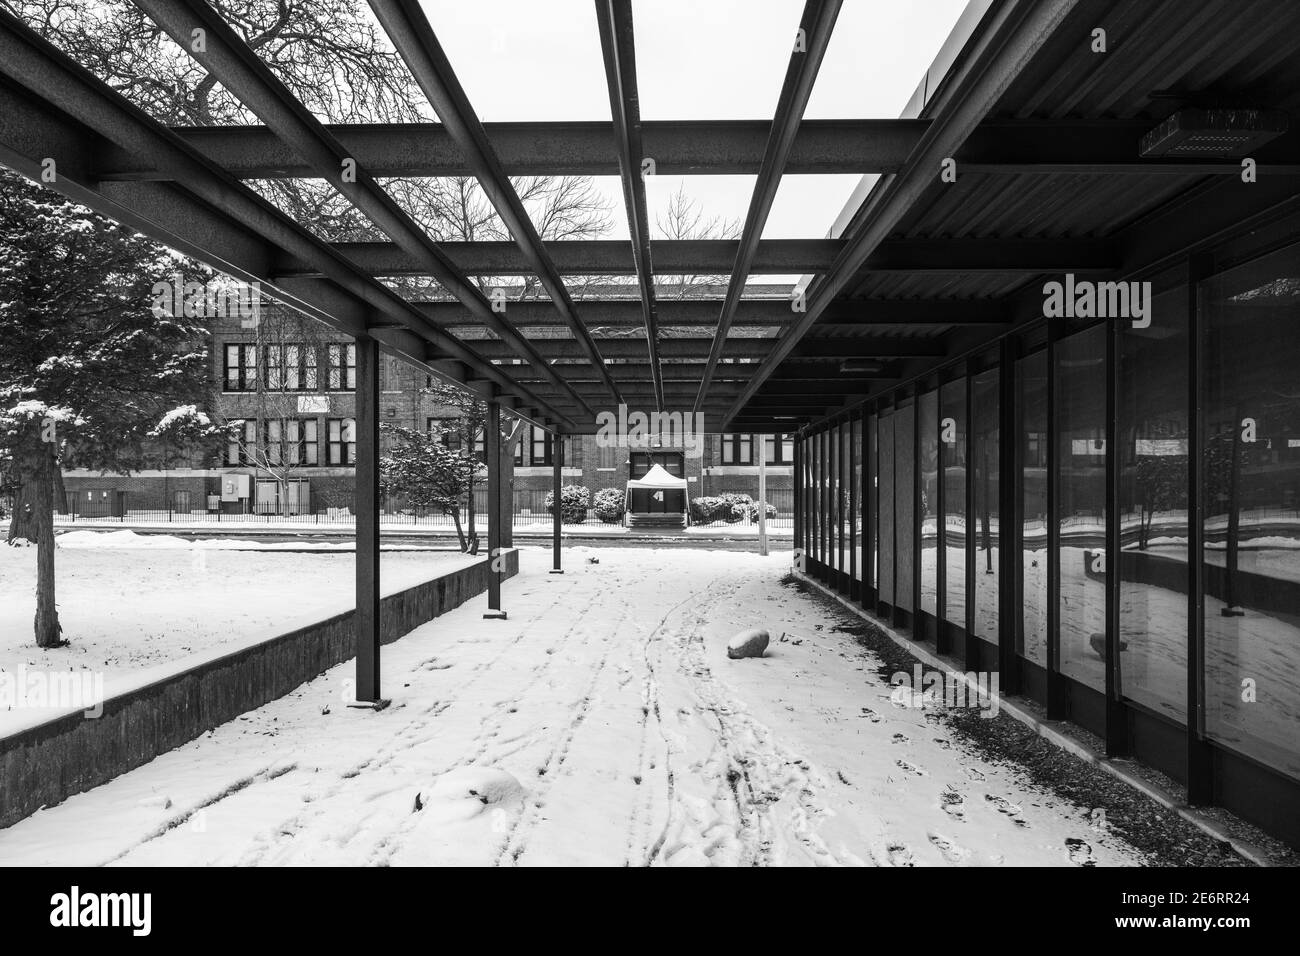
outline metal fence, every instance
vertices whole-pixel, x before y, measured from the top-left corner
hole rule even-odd
[[[88,500],[69,492],[64,511],[54,517],[57,526],[207,526],[265,528],[332,527],[351,529],[355,523],[352,509],[312,493],[306,502],[221,502],[213,496],[193,496],[188,493],[169,495],[166,508],[132,508],[130,492],[116,491]],[[410,506],[398,499],[386,498],[381,501],[381,526],[455,531],[456,517],[444,512]],[[512,526],[525,529],[550,527],[553,520],[548,504],[549,490],[515,489]],[[691,517],[691,525],[745,532],[757,530],[757,508],[742,508]],[[768,528],[777,532],[793,530],[793,489],[773,489],[769,494]],[[589,506],[582,521],[564,520],[565,529],[613,530],[622,527],[622,519],[604,520]],[[474,490],[474,529],[482,534],[488,523],[487,488]],[[462,529],[469,529],[470,511],[462,507],[458,516]]]

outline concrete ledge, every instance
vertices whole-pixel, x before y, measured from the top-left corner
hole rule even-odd
[[[280,697],[329,668],[355,656],[352,610],[328,619],[201,662],[104,701],[102,716],[88,719],[81,711],[66,714],[0,739],[0,828],[6,827],[40,809],[101,784],[195,738],[217,726]],[[487,558],[381,599],[381,642],[387,644],[487,590],[489,574]],[[510,550],[503,554],[506,578],[518,572],[518,551]]]

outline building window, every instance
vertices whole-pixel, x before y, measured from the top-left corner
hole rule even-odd
[[[327,419],[327,464],[349,466],[355,464],[355,420],[350,419]]]
[[[255,445],[257,424],[255,420],[250,419],[231,423],[231,436],[226,445],[225,464],[229,466],[236,466],[250,462],[248,450]]]
[[[601,442],[598,447],[598,468],[603,469],[614,469],[618,467],[618,462],[619,447],[615,444]]]
[[[356,387],[356,350],[354,344],[336,344],[327,345],[327,389],[335,391],[353,391]]]
[[[515,443],[513,458],[515,466],[523,466],[524,462],[524,444],[522,439]]]
[[[722,436],[722,464],[727,465],[749,465],[753,463],[753,435],[725,434]]]
[[[794,441],[792,434],[784,434],[779,436],[769,435],[762,436],[765,459],[765,463],[771,465],[792,465]]]
[[[548,466],[553,464],[553,442],[551,432],[531,425],[531,464],[535,466]]]
[[[256,344],[233,343],[225,345],[225,363],[224,390],[228,392],[253,391],[256,387]]]

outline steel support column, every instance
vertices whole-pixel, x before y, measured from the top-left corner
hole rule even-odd
[[[356,340],[356,378],[354,435],[356,447],[354,505],[355,515],[356,582],[355,638],[356,648],[356,679],[355,698],[358,703],[381,706],[380,687],[380,642],[379,423],[379,344],[370,336],[358,336]]]
[[[501,547],[502,543],[503,505],[500,402],[494,394],[487,398],[487,420],[485,426],[485,452],[488,486],[488,553],[489,563],[488,586],[488,610],[483,616],[487,618],[505,619],[506,613],[501,608],[501,584],[503,575]]]
[[[562,511],[561,506],[563,455],[564,445],[562,436],[554,432],[552,454],[552,484],[553,518],[552,540],[553,562],[552,574],[563,574],[562,565]]]

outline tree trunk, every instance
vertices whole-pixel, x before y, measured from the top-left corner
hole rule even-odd
[[[63,645],[55,598],[55,547],[53,518],[56,460],[51,447],[44,443],[38,448],[23,455],[18,462],[21,485],[15,501],[15,511],[10,530],[10,540],[20,537],[35,541],[37,546],[37,600],[34,627],[36,646],[47,648]]]
[[[17,539],[23,539],[34,542],[38,541],[38,532],[35,518],[34,483],[30,480],[25,480],[21,477],[14,494],[13,508],[6,542],[11,544]]]
[[[458,504],[452,511],[452,515],[461,551],[466,553],[468,547],[465,534],[460,521],[459,507]]]

